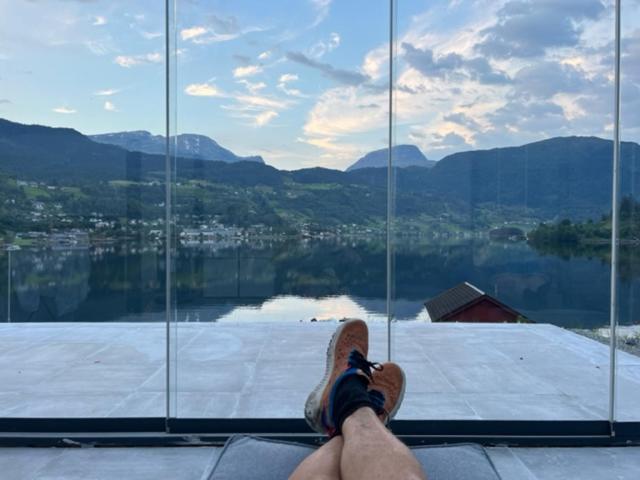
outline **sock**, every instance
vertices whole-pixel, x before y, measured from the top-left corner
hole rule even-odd
[[[375,407],[368,393],[367,389],[369,382],[367,378],[361,375],[354,374],[347,377],[340,382],[336,388],[333,412],[333,420],[336,430],[336,434],[340,434],[343,422],[353,413],[358,409],[365,406],[372,408],[375,412]]]

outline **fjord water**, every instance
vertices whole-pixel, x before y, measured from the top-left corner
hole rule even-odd
[[[189,322],[308,321],[359,317],[371,320],[385,320],[385,245],[381,240],[317,241],[296,241],[207,245],[179,248],[176,257],[176,282],[177,320]],[[536,322],[571,328],[594,328],[607,326],[609,316],[609,264],[605,257],[562,256],[538,252],[525,243],[501,243],[475,239],[463,241],[430,241],[400,243],[395,250],[395,288],[394,319],[428,321],[423,302],[460,282],[468,281]],[[124,244],[80,249],[24,249],[12,252],[11,322],[109,322],[164,321],[164,274],[163,251]],[[638,265],[631,265],[622,280],[621,291],[630,293],[621,297],[621,324],[629,323],[635,309],[631,302],[640,286]],[[3,320],[8,320],[7,254],[0,259]]]

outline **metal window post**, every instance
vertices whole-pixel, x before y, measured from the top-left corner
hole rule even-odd
[[[165,146],[166,150],[165,155],[165,324],[166,361],[165,366],[166,377],[165,394],[166,403],[165,428],[169,431],[168,421],[170,416],[170,369],[171,365],[170,358],[171,351],[170,344],[171,298],[171,205],[171,171],[170,132],[170,61],[171,56],[170,47],[170,3],[176,0],[165,0],[165,138]]]
[[[386,299],[387,321],[387,359],[391,362],[391,336],[392,308],[392,269],[393,265],[392,258],[392,236],[393,232],[392,227],[393,205],[393,180],[392,176],[393,172],[392,156],[393,138],[393,86],[394,70],[393,66],[394,56],[394,17],[395,13],[394,8],[394,0],[389,0],[389,87],[388,94],[389,102],[388,106],[389,110],[388,115],[388,156],[387,189],[386,262]]]
[[[611,427],[611,435],[615,436],[614,424],[616,411],[615,407],[616,399],[616,385],[617,337],[616,330],[618,319],[618,277],[619,225],[619,200],[620,178],[620,78],[621,8],[621,0],[615,0],[615,45],[614,100],[613,171],[612,200],[611,263],[610,340],[610,362],[609,385],[609,420]]]

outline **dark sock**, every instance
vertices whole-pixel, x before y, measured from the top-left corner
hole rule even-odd
[[[371,407],[375,412],[375,408],[368,393],[367,388],[369,383],[367,378],[361,375],[354,374],[347,377],[340,382],[335,393],[335,397],[333,415],[333,420],[337,434],[341,433],[342,424],[348,417],[358,409],[362,407]]]

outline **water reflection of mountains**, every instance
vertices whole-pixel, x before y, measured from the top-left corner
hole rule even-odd
[[[609,293],[609,265],[601,260],[577,257],[567,259],[539,254],[525,244],[502,244],[471,240],[467,243],[400,245],[396,248],[394,281],[395,293],[394,314],[399,319],[415,318],[422,309],[425,300],[463,281],[469,281],[536,321],[567,326],[594,327],[608,323]],[[175,259],[175,295],[181,320],[199,321],[201,312],[206,310],[206,320],[219,318],[241,305],[261,305],[267,300],[284,295],[316,298],[346,294],[369,312],[383,314],[385,310],[386,282],[385,244],[364,242],[347,245],[329,242],[292,242],[253,247],[248,245],[216,249],[179,249]],[[12,253],[13,289],[12,321],[164,321],[164,253],[153,249],[139,250],[110,249],[97,255],[85,250],[24,250]],[[621,323],[629,323],[634,317],[632,298],[637,298],[638,280],[623,280],[621,287]],[[0,287],[6,293],[7,283],[5,274]],[[5,272],[7,267],[5,256],[2,262]],[[6,297],[2,309],[6,312]]]

